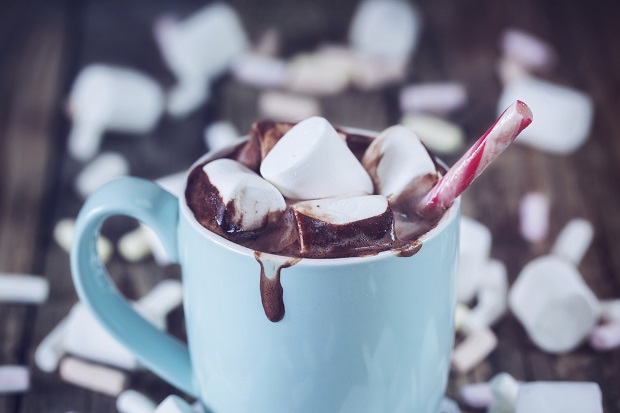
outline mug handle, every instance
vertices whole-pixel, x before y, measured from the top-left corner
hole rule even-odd
[[[143,179],[128,177],[109,182],[96,191],[86,202],[79,213],[76,224],[76,231],[71,252],[71,266],[74,284],[79,297],[88,307],[96,318],[111,334],[136,355],[137,359],[156,374],[189,395],[196,397],[198,392],[195,388],[189,354],[186,346],[171,336],[160,331],[138,314],[116,288],[97,254],[96,243],[100,227],[105,219],[114,215],[126,215],[141,221],[153,229],[160,238],[172,262],[178,262],[177,230],[179,215],[177,198],[154,183]]]

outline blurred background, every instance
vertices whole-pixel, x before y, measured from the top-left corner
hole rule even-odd
[[[128,174],[154,180],[185,170],[210,147],[247,133],[253,121],[266,118],[293,120],[320,113],[334,124],[379,130],[402,121],[411,127],[450,166],[495,122],[502,99],[521,98],[533,107],[534,121],[543,125],[520,144],[515,144],[476,181],[463,197],[463,213],[488,227],[493,239],[490,256],[504,262],[511,285],[527,262],[549,253],[558,234],[569,220],[582,217],[593,225],[593,242],[578,268],[588,286],[601,301],[620,297],[620,214],[620,2],[542,0],[500,1],[421,0],[385,9],[375,0],[363,11],[358,0],[232,1],[209,8],[206,1],[163,0],[131,1],[0,1],[0,274],[35,274],[49,282],[49,294],[35,305],[9,297],[0,303],[0,365],[25,365],[31,377],[28,391],[0,393],[0,412],[114,412],[114,396],[67,383],[57,371],[43,372],[33,358],[38,345],[69,312],[77,300],[70,277],[69,258],[63,244],[70,243],[72,223],[87,195],[108,178]],[[498,347],[468,372],[452,371],[447,396],[459,400],[459,389],[467,383],[484,382],[503,370],[524,381],[547,380],[594,381],[602,387],[605,412],[620,411],[620,350],[596,351],[587,342],[564,354],[550,354],[536,347],[514,315],[508,313],[493,325]],[[113,218],[101,230],[112,250],[107,267],[123,294],[137,300],[164,278],[180,279],[180,269],[150,255],[151,245],[138,234],[135,249],[119,247],[119,241],[139,225],[130,219]],[[176,390],[147,371],[123,372],[128,387],[142,392],[158,402]],[[183,311],[177,307],[168,317],[168,331],[184,340]],[[539,201],[524,206],[524,196],[534,193]],[[462,403],[463,411],[483,411]]]

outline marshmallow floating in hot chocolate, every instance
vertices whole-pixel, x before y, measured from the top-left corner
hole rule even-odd
[[[292,207],[297,226],[302,254],[306,253],[312,250],[323,250],[328,254],[337,253],[341,250],[350,250],[356,248],[369,248],[379,240],[384,239],[388,242],[392,240],[394,232],[392,211],[386,198],[380,195],[366,195],[340,198],[332,198],[299,202]]]
[[[227,232],[240,230],[249,231],[259,229],[280,216],[286,208],[286,204],[282,195],[274,186],[240,163],[230,159],[219,159],[205,165],[203,169],[210,182],[216,188],[221,204],[217,211],[217,222]]]
[[[382,132],[371,144],[365,154],[362,162],[374,182],[376,192],[387,197],[399,196],[405,190],[417,192],[419,197],[425,195],[436,183],[438,178],[435,165],[430,155],[418,137],[411,129],[397,125],[389,128]]]
[[[261,175],[279,189],[282,194],[288,198],[306,200],[343,196],[355,194],[373,194],[373,184],[367,172],[349,149],[346,143],[326,119],[319,117],[311,117],[297,124],[281,138],[264,159],[260,167]]]

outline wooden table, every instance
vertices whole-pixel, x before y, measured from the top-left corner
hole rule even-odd
[[[418,2],[425,19],[425,28],[408,76],[411,81],[457,80],[468,86],[469,104],[452,117],[464,127],[470,144],[492,123],[501,86],[495,73],[499,34],[507,27],[518,27],[547,39],[558,51],[560,64],[547,78],[586,91],[595,100],[595,121],[588,144],[571,156],[553,156],[520,146],[511,147],[472,187],[464,196],[464,213],[490,226],[494,237],[492,255],[506,263],[512,282],[526,262],[549,251],[551,241],[569,219],[582,216],[595,224],[595,241],[580,268],[588,284],[600,298],[620,297],[620,214],[620,47],[620,2],[609,2],[540,0],[496,1],[427,0]],[[0,395],[0,412],[115,412],[114,399],[66,384],[55,374],[44,374],[33,365],[33,353],[40,340],[62,319],[77,300],[70,277],[68,256],[52,239],[53,226],[60,218],[76,216],[82,201],[74,192],[73,179],[83,166],[65,154],[69,125],[62,108],[69,88],[79,69],[90,62],[102,62],[126,65],[148,73],[168,88],[175,80],[162,63],[150,30],[155,18],[165,12],[183,15],[200,6],[188,1],[163,0],[125,4],[121,2],[53,0],[0,3],[0,272],[43,274],[51,283],[50,300],[40,307],[0,303],[0,364],[30,364],[33,390],[23,395]],[[255,103],[260,92],[226,77],[215,83],[211,102],[181,122],[166,116],[149,136],[131,137],[108,133],[102,149],[121,152],[130,159],[133,175],[153,179],[186,168],[206,150],[201,137],[206,124],[217,119],[229,119],[243,132],[257,116]],[[499,348],[469,375],[452,374],[448,394],[454,398],[460,384],[484,380],[503,370],[522,380],[578,380],[598,382],[603,390],[605,412],[620,411],[620,350],[599,354],[585,345],[568,355],[550,356],[535,348],[512,315],[498,323]],[[252,39],[271,26],[281,28],[284,55],[309,49],[323,41],[344,41],[356,1],[308,0],[294,2],[233,0]],[[353,91],[321,100],[326,116],[335,123],[380,129],[398,121],[397,86],[376,93]],[[549,240],[533,246],[525,242],[518,233],[518,201],[530,190],[543,191],[552,198],[552,216]],[[160,268],[150,259],[138,264],[127,264],[116,254],[108,266],[113,277],[127,297],[138,298],[162,278],[181,276],[178,267]],[[158,400],[175,390],[148,372],[142,372],[131,376],[131,386]],[[103,233],[115,241],[136,223],[119,217],[105,224]],[[172,334],[184,339],[183,314],[179,309],[169,317]]]

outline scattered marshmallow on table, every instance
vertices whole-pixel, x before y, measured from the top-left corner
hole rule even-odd
[[[195,410],[189,404],[179,397],[174,395],[170,395],[157,407],[153,413],[195,413]]]
[[[461,413],[461,411],[457,403],[453,400],[446,397],[445,396],[442,400],[440,407],[439,413]]]
[[[461,303],[457,302],[455,310],[454,323],[454,327],[455,331],[459,331],[462,329],[464,321],[468,316],[470,312],[469,307]]]
[[[122,392],[116,399],[116,408],[119,413],[153,413],[157,406],[155,402],[142,393],[130,389]]]
[[[483,409],[495,404],[495,397],[492,392],[490,384],[486,382],[479,383],[467,384],[462,387],[459,392],[461,401],[469,406],[478,409]]]
[[[343,196],[354,194],[373,194],[373,184],[370,177],[362,165],[348,148],[346,143],[326,119],[319,117],[311,117],[298,123],[284,135],[263,160],[260,169],[261,175],[275,186],[287,198],[304,200]]]
[[[40,304],[46,301],[49,294],[49,284],[46,278],[40,276],[24,274],[10,274],[0,273],[0,302],[7,302],[31,304]]]
[[[444,114],[451,112],[463,106],[467,101],[467,92],[463,84],[455,82],[445,82],[441,83],[428,83],[408,85],[402,88],[400,94],[400,105],[401,111],[408,113],[426,112]]]
[[[501,40],[501,49],[504,56],[517,62],[525,68],[534,71],[548,69],[555,63],[556,58],[556,54],[552,47],[544,41],[532,35],[516,29],[508,29],[504,31]]]
[[[497,338],[493,332],[487,328],[482,328],[467,335],[463,342],[458,345],[454,350],[452,354],[452,364],[459,373],[466,373],[476,366],[490,354],[497,347]]]
[[[276,120],[295,121],[299,121],[316,115],[320,115],[322,111],[319,103],[317,99],[282,92],[268,91],[261,94],[258,99],[258,110],[263,117],[270,118]]]
[[[278,88],[285,84],[289,69],[289,64],[283,60],[274,57],[248,53],[236,59],[232,67],[232,72],[234,76],[239,82],[262,89]]]
[[[28,391],[30,387],[30,374],[28,368],[29,367],[16,365],[0,365],[0,395],[4,394],[19,393]]]
[[[514,412],[520,388],[520,384],[508,373],[499,373],[490,380],[490,388],[494,398],[494,402],[489,411],[493,411],[499,413],[507,413]]]
[[[620,347],[620,322],[616,321],[608,323],[596,327],[590,334],[589,338],[589,342],[592,348],[599,351],[606,351],[615,349]]]
[[[233,229],[238,230],[251,231],[256,230],[280,218],[287,206],[283,196],[273,184],[264,179],[259,175],[242,164],[232,159],[222,158],[208,163],[203,167],[203,171],[217,192],[224,208],[223,214],[218,219],[218,224],[228,231]]]
[[[352,78],[351,81],[359,90],[368,91],[376,90],[387,85],[403,81],[406,77],[407,66],[406,62],[379,59],[364,55],[357,55],[355,61],[351,74]]]
[[[65,381],[84,388],[111,396],[116,396],[122,392],[127,386],[128,379],[127,375],[117,370],[100,365],[87,362],[71,357],[65,357],[60,364],[60,377]]]
[[[144,133],[150,131],[157,123],[163,110],[163,92],[158,84],[151,78],[139,72],[129,69],[98,64],[94,64],[83,68],[74,82],[68,101],[68,112],[73,124],[68,141],[68,150],[71,156],[80,161],[85,161],[93,157],[99,148],[103,133],[107,130],[131,133]]]
[[[602,397],[601,390],[598,384],[589,382],[530,382],[521,385],[515,409],[515,413],[554,413],[558,412],[565,413],[603,413],[602,404]]]
[[[577,266],[582,260],[591,244],[593,239],[594,231],[592,224],[588,221],[584,219],[577,218],[568,222],[557,237],[552,249],[552,254],[562,258]]]
[[[151,248],[150,241],[146,233],[140,225],[138,228],[123,235],[118,242],[118,251],[123,258],[129,262],[137,262],[148,256],[151,252]]]
[[[508,84],[504,89],[498,103],[498,113],[502,113],[504,109],[517,99],[526,102],[536,116],[535,121],[518,136],[515,141],[552,154],[564,155],[572,153],[584,144],[590,132],[594,111],[592,99],[582,92],[531,77],[526,77],[520,81]]]
[[[463,216],[460,222],[459,263],[457,278],[457,301],[464,303],[471,301],[474,297],[479,287],[482,274],[489,258],[492,242],[492,236],[490,230],[485,226],[474,219]]]
[[[87,165],[84,168],[78,175],[75,180],[75,189],[80,196],[85,199],[103,185],[113,179],[129,174],[129,162],[123,155],[113,152],[107,152],[101,154]]]
[[[606,321],[615,321],[620,322],[620,299],[614,299],[610,300],[605,300],[601,301],[601,317]]]
[[[359,52],[381,59],[397,61],[408,61],[416,48],[421,27],[421,18],[419,12],[411,3],[404,0],[364,0],[358,6],[354,14],[349,31],[349,41],[352,47]]]
[[[419,137],[426,146],[434,152],[444,154],[453,154],[462,148],[465,140],[464,133],[461,127],[436,116],[423,114],[405,114],[401,120],[401,124],[413,130]]]
[[[430,155],[416,134],[410,129],[403,126],[397,125],[388,128],[372,141],[365,153],[362,162],[373,182],[376,192],[387,197],[397,197],[407,191],[415,189],[416,195],[421,196],[428,192],[437,182],[438,176],[435,165]]]
[[[227,121],[217,121],[207,126],[204,133],[205,143],[209,151],[218,150],[239,141],[241,136],[233,124]]]
[[[344,91],[348,86],[353,65],[347,60],[338,58],[338,55],[322,54],[317,53],[313,54],[304,54],[297,56],[289,63],[285,87],[292,92],[297,93],[315,95],[333,95]]]
[[[480,287],[477,296],[477,304],[464,319],[462,323],[462,330],[467,333],[483,328],[492,326],[497,321],[505,314],[507,307],[507,302],[508,280],[507,271],[503,263],[497,260],[490,260],[487,264],[480,281]]]
[[[59,220],[55,227],[53,235],[56,242],[62,249],[68,253],[71,251],[75,230],[75,220],[68,218]],[[111,242],[100,234],[97,241],[97,248],[99,255],[104,263],[110,260],[113,251],[113,247]]]
[[[521,200],[519,205],[520,231],[523,238],[528,241],[533,243],[543,241],[547,235],[549,227],[549,216],[550,204],[548,196],[539,192],[529,192]]]
[[[241,22],[234,9],[226,3],[214,3],[203,8],[181,21],[169,16],[159,19],[155,26],[155,36],[165,62],[178,78],[178,83],[170,93],[168,111],[174,116],[184,116],[196,108],[208,98],[210,80],[226,71],[232,63],[248,49],[248,39]]]

